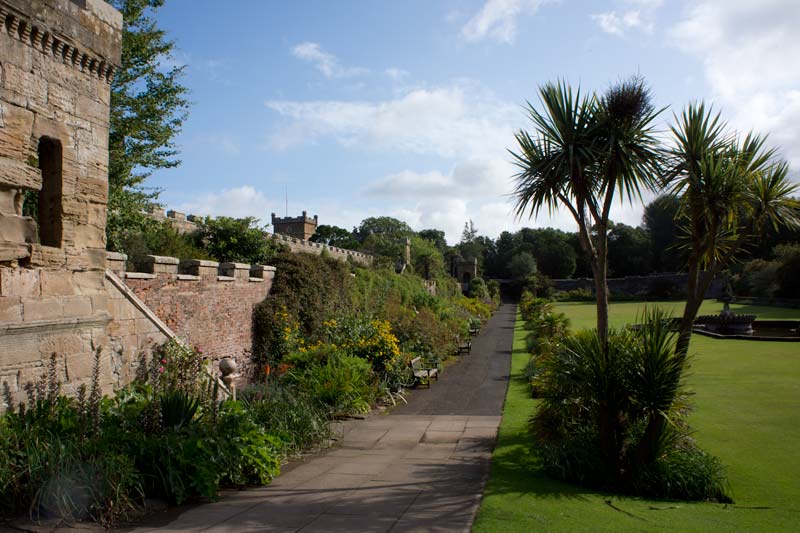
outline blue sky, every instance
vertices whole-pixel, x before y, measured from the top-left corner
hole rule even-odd
[[[178,140],[183,165],[155,173],[147,184],[164,189],[161,199],[167,207],[195,214],[255,216],[267,224],[271,212],[284,213],[284,190],[288,191],[289,214],[319,214],[320,222],[350,228],[367,216],[390,215],[403,219],[417,230],[433,227],[445,230],[451,243],[458,240],[463,223],[471,217],[481,233],[491,236],[526,225],[574,228],[566,213],[519,221],[514,219],[508,195],[513,170],[506,149],[514,146],[513,130],[527,126],[522,108],[526,100],[535,101],[539,84],[559,78],[599,92],[616,80],[637,73],[646,77],[660,106],[668,106],[664,124],[687,103],[700,98],[715,103],[736,128],[766,130],[796,167],[800,160],[800,48],[795,29],[800,26],[800,2],[793,0],[646,0],[570,1],[522,0],[353,1],[169,0],[157,14],[158,23],[179,46],[171,62],[188,65],[184,83],[191,89],[192,111]],[[619,206],[613,215],[616,220],[638,225],[642,206]]]

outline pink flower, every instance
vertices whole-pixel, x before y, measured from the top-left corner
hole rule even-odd
[[[196,349],[199,354],[203,354],[204,352],[202,348],[201,347],[197,347]]]
[[[160,361],[162,365],[164,365],[168,362],[167,361],[166,359],[161,359],[161,361]]]
[[[162,365],[161,367],[159,367],[158,371],[160,372],[158,373],[162,373],[166,370],[165,369]]]

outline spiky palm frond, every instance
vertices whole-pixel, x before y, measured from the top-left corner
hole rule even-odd
[[[515,136],[520,152],[510,151],[516,165],[521,171],[515,176],[516,186],[513,194],[516,198],[515,213],[520,217],[528,212],[531,217],[536,216],[543,207],[552,213],[565,197],[580,204],[585,204],[595,201],[591,193],[595,187],[593,181],[593,168],[597,159],[595,141],[592,134],[596,124],[596,98],[582,96],[580,90],[574,91],[564,82],[546,84],[540,88],[541,112],[531,104],[527,104],[528,115],[534,126],[535,135],[520,130]]]
[[[788,177],[789,165],[784,161],[780,161],[765,171],[756,173],[749,184],[748,192],[751,209],[756,231],[760,231],[769,225],[776,230],[782,225],[792,228],[800,228],[800,201],[794,198],[800,188],[799,184],[790,182]]]
[[[682,394],[682,382],[686,364],[686,355],[675,352],[677,335],[671,326],[671,316],[656,306],[644,311],[638,322],[642,325],[635,333],[636,341],[632,345],[635,350],[634,365],[630,384],[632,396],[632,403],[647,416],[667,416],[672,409],[676,399]]]

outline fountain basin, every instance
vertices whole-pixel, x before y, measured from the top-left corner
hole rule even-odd
[[[740,322],[739,329],[732,328],[724,329],[718,328],[719,324],[712,324],[701,322],[705,317],[698,317],[693,332],[714,338],[765,341],[792,342],[800,342],[800,321],[792,320],[754,320],[748,323],[749,331]],[[719,319],[719,315],[713,315],[714,319]]]

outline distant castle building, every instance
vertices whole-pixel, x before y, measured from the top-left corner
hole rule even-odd
[[[312,218],[308,217],[305,210],[300,217],[277,217],[275,213],[271,213],[271,221],[274,229],[274,233],[289,236],[308,241],[314,234],[318,224],[318,216],[316,215]]]

